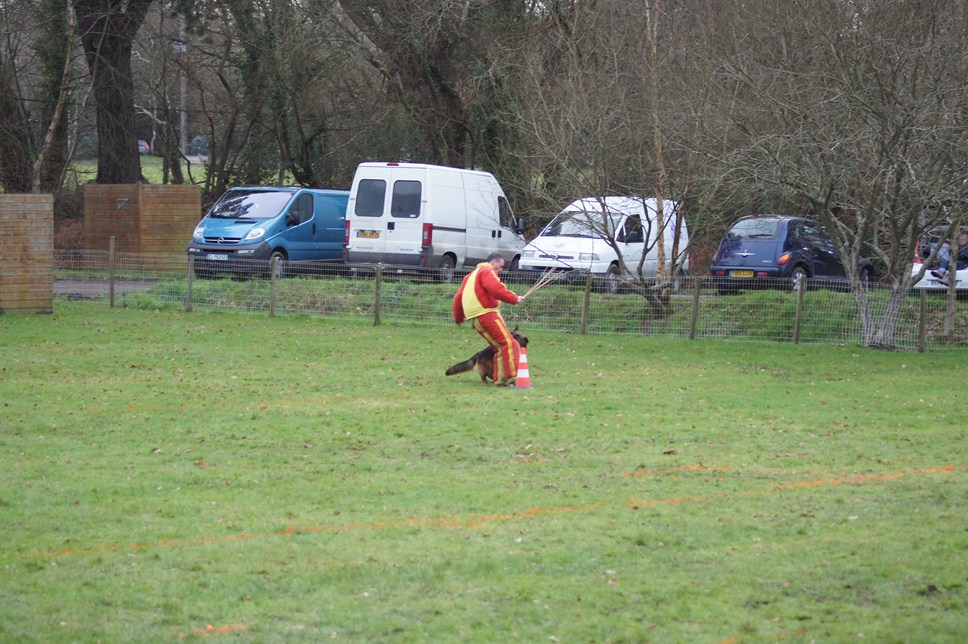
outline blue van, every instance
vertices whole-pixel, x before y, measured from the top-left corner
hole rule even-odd
[[[273,258],[277,258],[275,278],[284,277],[294,265],[303,262],[342,262],[346,214],[349,191],[298,188],[294,187],[237,187],[229,190],[215,203],[195,229],[188,250],[189,257],[194,258],[195,275],[209,277],[221,273],[269,273]]]

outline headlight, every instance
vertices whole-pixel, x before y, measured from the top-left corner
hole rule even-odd
[[[200,225],[195,227],[192,236],[194,240],[202,241],[204,233],[204,227]]]
[[[249,231],[244,238],[243,241],[248,241],[257,239],[265,235],[266,229],[262,227],[256,227]]]
[[[599,256],[595,253],[579,253],[579,261],[599,261]]]
[[[533,258],[535,255],[535,250],[525,250],[523,251],[522,252],[522,257],[525,258]]]

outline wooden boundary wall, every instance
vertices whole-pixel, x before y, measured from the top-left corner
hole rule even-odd
[[[0,313],[15,311],[34,313],[50,313],[53,309],[53,265],[54,261],[53,226],[53,196],[48,194],[12,194],[0,196],[0,274]]]
[[[116,251],[126,253],[185,253],[194,228],[201,218],[201,202],[200,187],[191,185],[116,184],[112,185],[86,184],[84,192],[84,247],[89,250],[108,250],[111,236],[115,238]]]

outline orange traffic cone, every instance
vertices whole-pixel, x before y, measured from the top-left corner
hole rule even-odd
[[[515,388],[520,389],[532,389],[532,386],[530,378],[526,348],[522,346],[520,349],[520,356],[516,380]]]

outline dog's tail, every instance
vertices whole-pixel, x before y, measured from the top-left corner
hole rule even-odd
[[[446,370],[445,375],[449,376],[467,372],[473,370],[477,361],[475,356],[465,361],[456,364],[450,367]]]

